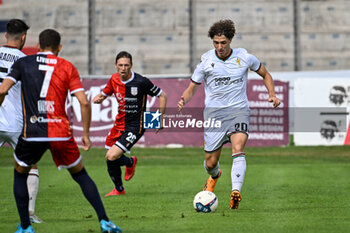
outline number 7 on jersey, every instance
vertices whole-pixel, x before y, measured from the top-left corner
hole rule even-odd
[[[41,90],[40,95],[41,98],[45,98],[47,94],[49,86],[54,68],[53,66],[50,66],[39,64],[39,68],[37,68],[41,71],[46,71],[44,79]]]

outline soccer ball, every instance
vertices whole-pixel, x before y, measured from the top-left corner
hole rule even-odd
[[[193,202],[194,207],[197,212],[209,213],[210,212],[215,212],[218,206],[218,199],[216,195],[212,192],[208,191],[202,191],[198,193],[195,195]]]

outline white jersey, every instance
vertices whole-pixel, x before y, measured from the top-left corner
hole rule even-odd
[[[4,100],[0,108],[0,131],[15,132],[21,132],[23,124],[22,117],[21,87],[21,83],[17,82],[9,91]],[[10,71],[10,69],[14,62],[20,58],[26,56],[23,52],[16,48],[4,46],[0,48],[0,83],[7,77],[7,75]]]
[[[236,49],[232,49],[232,53],[225,61],[217,57],[215,49],[210,50],[201,56],[201,61],[197,66],[192,76],[191,80],[197,84],[201,84],[204,79],[205,99],[205,108],[230,107],[242,109],[249,109],[248,99],[246,93],[247,78],[249,69],[256,71],[260,68],[260,61],[255,56],[250,54],[244,48],[238,48]]]

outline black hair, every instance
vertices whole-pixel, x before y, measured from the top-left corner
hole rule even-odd
[[[231,39],[234,37],[236,29],[235,30],[235,26],[232,20],[227,19],[225,20],[221,20],[217,22],[212,25],[208,32],[208,38],[209,36],[212,40],[214,37],[215,36],[219,36],[224,35],[226,38]]]
[[[26,33],[29,28],[29,27],[23,20],[19,19],[12,19],[7,23],[6,30],[8,35],[13,36],[19,36],[23,34],[24,33]]]
[[[60,34],[56,31],[52,29],[46,29],[39,34],[39,40],[40,48],[43,49],[50,48],[54,50],[55,50],[59,47],[61,39],[61,38]]]
[[[117,61],[121,58],[128,58],[130,59],[130,63],[132,66],[132,55],[129,53],[125,51],[122,51],[118,53],[115,60],[115,63],[117,63]]]

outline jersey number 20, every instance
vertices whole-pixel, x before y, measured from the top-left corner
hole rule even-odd
[[[248,127],[246,123],[236,123],[235,126],[235,131],[240,131],[247,132],[248,131]]]

